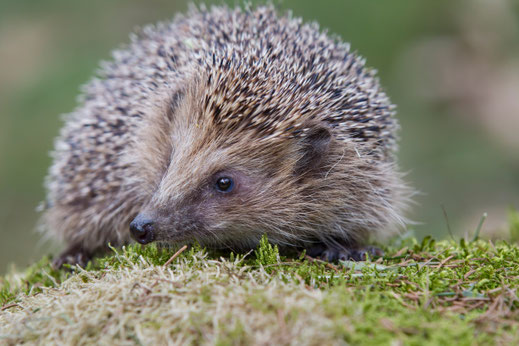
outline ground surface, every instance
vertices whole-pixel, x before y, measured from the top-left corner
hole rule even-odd
[[[519,338],[519,248],[506,242],[474,241],[435,241],[428,238],[419,243],[410,238],[398,240],[394,246],[386,249],[386,257],[364,262],[348,262],[332,265],[303,256],[295,259],[281,258],[268,242],[264,242],[256,251],[245,256],[220,257],[197,248],[188,249],[164,266],[175,251],[147,247],[133,246],[117,251],[86,269],[75,268],[72,273],[51,270],[48,258],[28,269],[26,273],[8,276],[0,280],[0,343],[117,344],[162,344],[167,343],[225,344],[367,344],[425,345],[430,344],[519,344]]]

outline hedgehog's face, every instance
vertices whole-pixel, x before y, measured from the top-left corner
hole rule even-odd
[[[152,198],[130,225],[133,238],[144,244],[153,241],[180,243],[196,241],[209,247],[249,248],[254,246],[265,232],[272,241],[287,242],[296,234],[299,240],[305,236],[297,232],[297,224],[308,214],[308,182],[315,171],[320,169],[331,139],[330,130],[317,126],[303,139],[285,139],[282,143],[274,141],[261,141],[244,131],[239,137],[216,136],[200,126],[176,123],[170,132],[171,147],[167,167],[157,180]]]
[[[259,191],[260,179],[244,169],[236,165],[228,166],[209,161],[201,162],[194,158],[191,162],[177,163],[182,169],[170,168],[157,189],[150,202],[130,224],[132,235],[139,243],[148,243],[152,241],[181,242],[190,242],[195,239],[204,244],[213,243],[225,243],[230,234],[230,225],[235,226],[240,221],[239,210],[246,205],[254,204],[252,197]],[[194,168],[198,164],[207,165],[202,170]]]

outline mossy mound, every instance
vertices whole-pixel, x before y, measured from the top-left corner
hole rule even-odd
[[[85,269],[73,268],[72,272],[51,270],[47,257],[23,274],[10,275],[0,281],[0,340],[12,344],[20,342],[70,344],[155,344],[178,343],[213,344],[417,344],[519,344],[519,247],[503,241],[435,241],[427,237],[420,243],[410,237],[387,249],[385,257],[362,262],[345,262],[333,265],[303,256],[294,260],[280,257],[276,248],[264,241],[255,253],[221,257],[196,247],[184,252],[164,267],[173,252],[152,246],[144,247],[134,245],[118,250]]]

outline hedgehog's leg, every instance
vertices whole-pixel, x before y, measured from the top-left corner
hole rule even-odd
[[[320,243],[313,246],[307,250],[307,254],[311,257],[318,257],[323,260],[330,262],[351,260],[356,261],[365,261],[369,255],[370,258],[383,256],[383,251],[377,247],[371,246],[350,246],[336,245],[332,246]]]
[[[86,266],[88,262],[92,259],[93,255],[92,251],[86,249],[80,244],[71,244],[52,262],[52,266],[56,269],[60,269],[64,264],[68,264],[72,266],[77,265],[84,267]]]
[[[65,264],[85,266],[94,256],[108,251],[108,245],[117,246],[127,243],[130,237],[127,230],[128,218],[132,216],[130,207],[124,208],[121,202],[120,211],[103,203],[77,206],[65,203],[51,206],[43,216],[44,230],[50,235],[62,240],[66,246],[65,250],[53,261],[53,266],[58,269]],[[103,197],[118,201],[118,194],[112,195],[107,194]]]
[[[54,266],[58,268],[65,264],[85,266],[95,255],[106,253],[109,249],[109,245],[116,247],[130,242],[129,224],[135,213],[134,209],[139,207],[137,201],[120,189],[111,190],[106,189],[101,193],[93,198],[88,196],[80,196],[77,185],[81,186],[81,182],[74,184],[68,184],[69,189],[64,193],[59,192],[59,198],[54,198],[55,202],[44,211],[41,228],[47,235],[58,239],[65,243],[66,249],[54,260]],[[69,201],[66,196],[72,196]],[[57,185],[53,184],[51,188]]]

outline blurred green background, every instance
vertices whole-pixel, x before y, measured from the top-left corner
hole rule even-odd
[[[368,65],[378,69],[381,80],[393,102],[398,105],[398,116],[402,124],[400,162],[410,181],[421,192],[410,217],[420,223],[412,227],[418,236],[430,234],[440,237],[448,236],[442,205],[446,209],[452,230],[460,235],[474,230],[483,212],[488,212],[489,217],[481,232],[488,236],[502,236],[505,227],[507,207],[519,205],[519,2],[501,0],[431,1],[387,0],[373,1],[319,1],[287,0],[276,3],[282,9],[289,9],[306,21],[316,21],[331,32],[339,35],[368,60]],[[88,1],[54,0],[0,0],[0,273],[6,270],[10,262],[22,266],[59,247],[40,238],[34,229],[38,215],[34,209],[44,197],[42,182],[50,162],[48,154],[61,125],[60,115],[73,110],[80,85],[88,80],[102,59],[109,59],[111,49],[128,41],[128,34],[137,26],[171,18],[176,12],[188,9],[185,1],[92,0]]]

